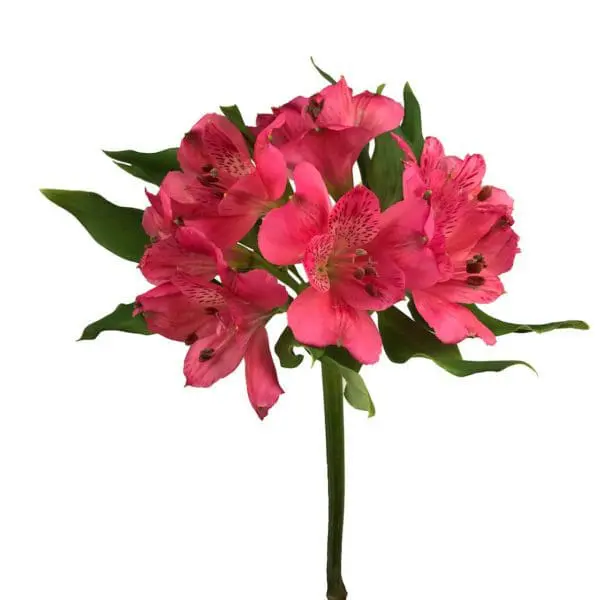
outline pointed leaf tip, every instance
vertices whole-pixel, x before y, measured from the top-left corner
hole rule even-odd
[[[152,153],[147,153],[130,150],[115,151],[103,150],[104,154],[113,160],[114,164],[133,176],[142,180],[159,186],[168,172],[181,170],[179,164],[177,157],[178,148],[167,148],[167,149]]]
[[[41,193],[52,202],[73,215],[84,227],[96,242],[118,256],[137,263],[141,257],[148,242],[148,238],[142,227],[142,221],[143,211],[130,207],[124,207],[113,204],[98,194],[86,191],[53,189],[41,188]]]
[[[87,326],[82,333],[78,341],[89,340],[93,340],[97,338],[99,334],[105,331],[118,331],[145,335],[149,335],[153,334],[148,329],[145,321],[141,314],[134,316],[133,313],[135,309],[134,303],[125,304],[120,303],[113,312]]]
[[[336,80],[330,75],[319,67],[316,63],[313,57],[311,55],[310,60],[315,69],[318,71],[321,76],[331,84],[335,84]]]

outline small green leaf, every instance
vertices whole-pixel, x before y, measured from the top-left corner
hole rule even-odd
[[[137,263],[141,257],[148,242],[148,238],[142,227],[142,211],[134,208],[118,206],[108,201],[96,193],[84,191],[47,189],[41,189],[41,193],[58,206],[69,212],[79,220],[95,241],[118,256]]]
[[[145,181],[159,186],[168,172],[181,170],[177,158],[177,148],[170,148],[154,153],[143,153],[132,150],[116,151],[103,151],[106,155],[113,159],[115,164],[130,174]]]
[[[408,82],[405,85],[403,94],[405,114],[400,128],[402,137],[407,141],[418,159],[420,159],[424,143],[422,130],[421,113],[420,106]]]
[[[148,330],[147,326],[141,314],[133,316],[134,308],[134,303],[128,304],[119,304],[113,312],[87,326],[84,330],[79,340],[91,340],[96,339],[99,334],[105,331],[118,331],[146,335],[150,335],[153,333]]]
[[[444,344],[430,331],[414,321],[395,307],[378,313],[378,322],[385,352],[391,361],[397,363],[404,363],[414,357],[421,357],[428,358],[453,375],[461,377],[483,372],[497,372],[514,365],[523,365],[536,372],[531,365],[522,361],[479,361],[463,360],[458,346],[454,344]]]
[[[589,330],[589,325],[583,321],[577,320],[570,320],[558,322],[553,322],[541,324],[517,324],[504,322],[487,314],[474,304],[466,306],[472,311],[477,318],[497,336],[500,336],[512,333],[531,333],[529,332],[543,333],[560,329],[568,329]]]
[[[376,93],[377,95],[381,95],[386,85],[385,83],[381,83],[376,89]]]
[[[330,75],[326,72],[321,69],[315,62],[313,58],[314,57],[310,57],[311,62],[320,75],[331,84],[335,84],[336,80]]]
[[[297,347],[301,346],[294,337],[290,328],[286,326],[275,345],[275,351],[279,359],[281,366],[285,368],[296,368],[302,363],[304,356],[300,354],[296,354],[293,349]]]
[[[349,404],[356,409],[366,411],[369,417],[375,416],[375,408],[372,399],[361,375],[354,370],[325,355],[320,360],[325,363],[336,367],[339,371],[346,383],[344,393],[344,395]]]
[[[324,349],[324,354],[338,363],[356,372],[360,371],[362,364],[352,356],[346,348],[339,346],[330,345]]]
[[[251,152],[255,140],[255,136],[251,132],[246,125],[239,109],[237,105],[233,105],[229,106],[221,106],[220,108],[222,112],[227,118],[242,134],[249,145]]]
[[[402,176],[404,168],[403,158],[404,154],[389,132],[376,137],[374,144],[374,151],[366,170],[366,179],[369,187],[379,198],[382,209],[385,209],[402,199]]]

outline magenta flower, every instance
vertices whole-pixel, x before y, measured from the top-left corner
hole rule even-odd
[[[338,197],[353,186],[352,168],[360,152],[374,137],[398,127],[404,114],[403,107],[392,99],[366,91],[354,97],[345,80],[341,78],[338,82],[325,88],[310,98],[297,97],[281,107],[273,109],[273,114],[258,115],[256,131],[262,131],[267,125],[273,128],[273,143],[282,151],[289,166],[293,167],[304,161],[310,162],[318,169],[334,196]],[[274,122],[281,114],[286,120],[274,126]]]
[[[190,348],[185,359],[184,369],[187,385],[198,387],[207,387],[234,371],[244,358],[248,397],[260,419],[264,418],[283,392],[279,384],[271,354],[265,325],[272,315],[285,305],[288,299],[286,290],[272,275],[260,269],[241,274],[227,270],[221,273],[222,285],[182,271],[175,275],[171,281],[163,283],[137,298],[138,312],[142,312],[150,330],[172,339],[185,342]]]
[[[504,292],[504,287],[498,276],[511,269],[518,250],[518,237],[512,228],[512,199],[502,190],[488,185],[481,186],[486,164],[480,155],[470,155],[463,160],[445,155],[441,143],[435,138],[427,138],[419,164],[402,139],[395,137],[407,156],[404,178],[404,193],[407,200],[426,202],[431,206],[433,221],[432,239],[443,276],[440,281],[431,286],[412,285],[414,301],[420,313],[434,330],[439,339],[446,343],[456,343],[468,337],[477,336],[489,344],[495,344],[495,336],[463,304],[492,302]]]
[[[300,163],[293,172],[297,191],[283,207],[271,211],[265,218],[259,232],[259,247],[266,259],[275,264],[286,265],[303,262],[310,284],[292,303],[288,311],[288,323],[299,342],[321,347],[333,344],[345,346],[356,359],[365,364],[377,362],[381,349],[381,337],[368,311],[386,309],[404,297],[406,279],[429,286],[440,277],[435,256],[426,246],[425,228],[430,209],[422,203],[401,203],[381,213],[378,200],[374,193],[360,185],[347,192],[332,209],[326,187],[316,168],[308,163]]]
[[[228,248],[241,239],[252,227],[260,216],[270,209],[282,195],[287,183],[287,170],[283,156],[270,142],[271,129],[282,125],[284,117],[277,119],[258,136],[254,151],[255,162],[253,164],[241,132],[223,116],[215,114],[207,114],[183,138],[178,155],[183,172],[169,172],[162,183],[157,196],[148,195],[152,205],[147,211],[144,218],[144,226],[149,236],[160,237],[170,234],[176,226],[184,223],[202,232],[220,248]]]

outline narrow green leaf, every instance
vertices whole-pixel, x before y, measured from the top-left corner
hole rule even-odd
[[[141,257],[148,242],[148,238],[141,225],[143,211],[134,208],[118,206],[108,201],[96,193],[84,191],[47,189],[41,189],[41,193],[58,206],[69,212],[79,220],[95,241],[118,256],[137,263]]]
[[[372,399],[361,375],[354,370],[325,355],[320,360],[325,363],[336,367],[339,371],[346,383],[344,393],[344,395],[349,404],[356,409],[366,411],[369,417],[375,416],[375,408]]]
[[[369,187],[379,198],[382,210],[402,199],[402,176],[404,168],[402,151],[389,132],[376,137],[374,144],[374,151],[366,170],[366,179]]]
[[[397,363],[404,363],[415,357],[421,357],[428,358],[453,375],[461,377],[483,372],[497,372],[514,365],[524,365],[536,372],[531,365],[522,361],[479,361],[463,360],[458,346],[454,344],[443,344],[433,333],[411,319],[394,306],[378,314],[378,322],[385,352],[391,361]]]
[[[331,84],[335,84],[336,80],[330,75],[326,72],[321,69],[315,62],[312,56],[310,58],[312,64],[322,77],[326,80]]]
[[[242,134],[249,145],[249,149],[252,150],[255,139],[255,137],[248,128],[244,121],[240,111],[237,105],[232,105],[230,106],[221,106],[220,108],[222,112],[227,118]]]
[[[148,329],[144,319],[141,314],[133,316],[134,308],[134,303],[128,304],[119,304],[113,312],[87,326],[84,330],[79,340],[91,340],[96,339],[99,334],[105,331],[118,331],[146,335],[153,334]]]
[[[417,158],[420,159],[424,143],[424,139],[422,131],[421,113],[420,106],[408,82],[405,85],[403,94],[405,114],[400,128],[402,137],[407,141],[413,150]]]
[[[519,324],[504,322],[487,314],[474,304],[466,306],[472,311],[477,318],[497,336],[500,336],[512,333],[531,333],[529,332],[543,333],[560,329],[566,329],[589,330],[589,325],[583,321],[577,320],[571,320],[538,324]]]
[[[376,93],[377,95],[381,95],[386,85],[385,83],[381,83],[376,89]]]
[[[143,153],[132,150],[114,151],[103,151],[106,155],[113,159],[115,164],[130,174],[145,181],[159,186],[162,181],[168,172],[181,170],[177,158],[177,148],[170,148],[154,153]]]
[[[346,348],[339,346],[335,346],[327,346],[324,350],[324,354],[338,363],[356,372],[360,371],[362,364],[352,356]]]
[[[285,368],[296,368],[303,362],[304,355],[294,353],[294,348],[301,346],[294,337],[290,328],[286,326],[275,345],[275,352],[279,359],[281,366]]]

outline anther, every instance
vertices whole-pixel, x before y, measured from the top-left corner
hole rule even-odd
[[[317,101],[313,96],[310,100],[306,110],[311,117],[312,117],[315,121],[323,109],[324,104],[324,100]]]
[[[487,266],[484,258],[481,254],[477,254],[470,259],[466,261],[466,269],[467,273],[473,274],[477,274],[481,272]]]
[[[477,195],[477,200],[481,201],[485,201],[489,199],[493,193],[493,188],[489,185],[485,185],[487,186],[483,186]]]
[[[365,269],[364,270],[365,274],[372,277],[376,277],[379,275],[378,274],[375,268],[371,265],[367,265]]]
[[[354,278],[358,279],[359,280],[363,279],[366,273],[365,269],[358,267],[354,272],[353,274]]]
[[[358,256],[363,256],[367,255],[367,251],[361,248],[359,248],[355,250],[355,255]]]
[[[365,292],[366,290],[367,294],[373,297],[377,297],[379,296],[379,292],[377,288],[372,284],[374,283],[368,283],[365,287]]]
[[[212,348],[205,348],[200,352],[199,359],[199,360],[203,362],[209,360],[214,356],[215,352],[216,351]]]
[[[474,287],[479,287],[485,283],[485,278],[481,276],[477,275],[472,275],[468,277],[466,281],[469,286]]]
[[[205,313],[205,314],[213,316],[218,314],[219,310],[215,307],[206,307],[204,311]]]
[[[192,333],[185,339],[184,343],[189,346],[195,343],[198,339],[198,337],[196,333]]]
[[[207,164],[202,167],[202,171],[206,173],[207,173],[211,172],[214,168],[213,165],[209,164]]]
[[[425,191],[422,197],[427,202],[429,202],[431,198],[432,194],[432,190],[429,190],[429,189]]]
[[[173,219],[173,224],[177,226],[183,226],[184,224],[184,222],[182,218],[181,217],[177,217]]]

